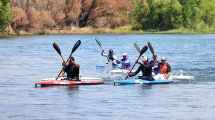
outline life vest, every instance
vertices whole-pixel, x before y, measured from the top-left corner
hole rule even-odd
[[[159,69],[160,67],[160,74],[168,74],[169,71],[168,64],[160,64]]]
[[[130,61],[127,59],[121,59],[121,68],[124,69],[129,69],[130,67]]]

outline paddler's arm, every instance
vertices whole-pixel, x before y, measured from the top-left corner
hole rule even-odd
[[[106,52],[103,50],[102,49],[101,56],[108,57],[108,55],[104,53]]]
[[[63,62],[62,64],[63,68],[63,71],[66,72],[68,68],[68,63]],[[61,76],[63,76],[62,74]]]
[[[102,50],[101,55],[102,56],[106,57],[108,62],[105,64],[108,64],[109,60],[108,54],[106,54],[104,50]]]
[[[140,72],[141,68],[141,66],[139,66],[137,70],[134,72],[132,72],[128,73],[129,78],[130,77],[134,76]]]
[[[64,77],[65,71],[66,71],[66,67],[67,67],[65,62],[62,63],[63,68],[61,69],[64,71],[60,73],[59,77]]]

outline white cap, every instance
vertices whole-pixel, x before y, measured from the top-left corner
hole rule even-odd
[[[161,61],[166,61],[166,57],[162,56],[161,59]]]
[[[117,56],[113,55],[113,58],[116,59],[117,59]]]
[[[127,53],[123,53],[122,56],[128,56],[128,54]]]

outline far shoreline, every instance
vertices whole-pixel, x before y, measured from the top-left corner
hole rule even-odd
[[[130,26],[121,26],[123,27],[113,28],[115,29],[107,28],[95,28],[89,27],[79,28],[75,27],[58,29],[53,29],[49,30],[49,29],[38,32],[33,33],[33,32],[20,31],[19,33],[13,33],[15,32],[7,33],[0,33],[0,38],[7,37],[11,37],[26,36],[43,35],[93,35],[108,34],[125,35],[130,35],[135,34],[139,35],[150,34],[168,34],[189,35],[193,35],[200,34],[204,35],[209,34],[215,34],[215,31],[208,31],[210,32],[202,31],[196,31],[183,28],[170,30],[166,31],[147,31],[137,30],[139,31],[132,30]]]

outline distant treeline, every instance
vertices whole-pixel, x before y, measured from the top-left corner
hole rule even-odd
[[[133,4],[134,8],[132,11],[131,24],[132,22],[133,29],[137,29],[148,30],[157,31],[174,29],[181,28],[181,27],[196,31],[200,31],[204,30],[209,31],[215,31],[215,0],[133,0]]]
[[[24,31],[31,32],[35,32],[42,31],[48,29],[54,29],[58,28],[63,29],[67,27],[84,27],[89,26],[95,28],[115,28],[126,25],[131,26],[132,30],[155,31],[161,31],[184,28],[194,31],[215,31],[215,0],[0,0],[0,30],[4,30],[8,24],[15,32]]]

